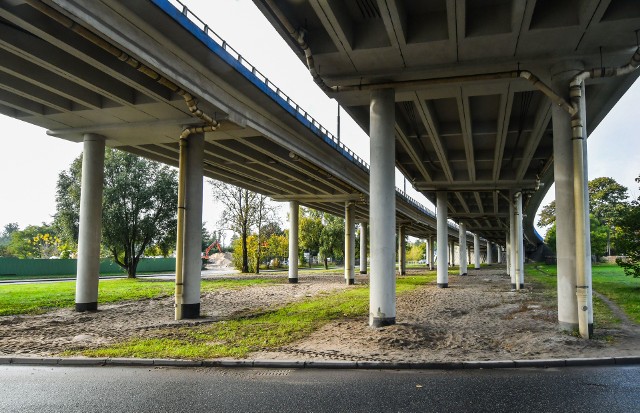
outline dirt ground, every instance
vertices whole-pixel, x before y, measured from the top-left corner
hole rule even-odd
[[[468,277],[449,276],[449,289],[437,289],[434,283],[397,297],[397,324],[376,330],[367,326],[367,318],[332,322],[305,339],[274,351],[252,353],[249,357],[266,359],[414,361],[442,361],[526,359],[639,355],[640,327],[626,319],[617,307],[610,303],[622,321],[613,328],[598,328],[597,320],[594,340],[584,340],[558,330],[555,299],[530,285],[518,292],[510,292],[510,282],[503,268],[471,270]],[[287,284],[285,275],[280,277],[284,283],[263,285],[234,290],[222,290],[203,295],[201,302],[202,319],[177,322],[173,320],[173,301],[169,298],[101,305],[99,312],[78,314],[69,309],[63,309],[36,316],[25,315],[0,317],[0,355],[53,356],[65,350],[91,348],[119,341],[154,329],[209,323],[239,315],[276,307],[329,291],[335,291],[347,288],[341,275],[301,276],[299,284]],[[357,283],[368,283],[367,277],[357,277]]]

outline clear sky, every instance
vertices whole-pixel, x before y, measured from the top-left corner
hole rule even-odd
[[[51,222],[55,209],[55,189],[58,173],[68,167],[71,161],[81,153],[83,145],[48,136],[43,129],[0,115],[0,207],[0,230],[6,223],[17,222],[23,229],[26,225]],[[317,88],[305,67],[270,25],[250,0],[184,0],[186,4],[220,36],[335,135],[337,104]],[[640,114],[640,81],[636,83],[589,138],[589,177],[609,176],[628,187],[634,198],[638,196],[638,186],[633,180],[640,172],[640,134],[636,128]],[[368,162],[369,156],[369,139],[344,113],[341,119],[341,136],[346,145]],[[205,186],[204,219],[212,230],[218,218],[216,206],[209,187]],[[552,187],[544,203],[554,199]],[[414,192],[409,194],[426,203],[426,199]],[[402,187],[402,178],[397,178],[397,186]]]

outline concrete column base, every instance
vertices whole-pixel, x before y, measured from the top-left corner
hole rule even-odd
[[[94,302],[90,303],[75,303],[75,311],[78,312],[96,312],[98,309],[98,304],[97,302]]]
[[[288,278],[288,282],[291,284],[297,284],[298,282],[298,278]]]
[[[437,287],[440,288],[448,288],[448,283],[437,283]]]
[[[370,326],[376,328],[384,327],[386,326],[393,325],[397,322],[395,317],[381,318],[374,317],[371,321]]]
[[[200,318],[200,303],[195,303],[191,304],[181,304],[182,312],[182,318],[185,319],[195,319]]]
[[[366,275],[367,273],[367,271],[360,271],[361,276],[362,275]]]
[[[514,283],[512,283],[511,286],[512,290],[516,290],[517,289],[517,285]],[[524,289],[524,285],[522,282],[519,287],[520,289]]]
[[[466,273],[459,274],[462,276],[466,276],[469,274],[465,272]]]
[[[348,279],[347,281],[347,285],[353,285],[355,284],[355,280],[353,279]]]

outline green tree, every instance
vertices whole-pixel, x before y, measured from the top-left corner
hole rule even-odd
[[[538,226],[542,227],[546,227],[555,223],[556,213],[555,211],[556,207],[555,200],[544,206],[539,214]]]
[[[60,255],[60,250],[64,248],[64,244],[57,235],[54,228],[50,224],[43,223],[40,226],[30,225],[23,230],[11,231],[11,239],[7,247],[8,252],[12,255],[22,259],[27,258],[49,258]]]
[[[323,225],[322,220],[322,214],[314,209],[301,207],[300,210],[301,210],[299,224],[299,246],[302,251],[307,251],[309,254],[309,260],[308,265],[311,267],[312,256],[318,252],[320,247],[320,243]]]
[[[16,223],[10,223],[5,225],[3,230],[0,234],[0,257],[11,256],[11,254],[8,247],[11,241],[11,234],[19,230],[19,225]]]
[[[640,196],[628,205],[619,216],[616,223],[620,230],[617,234],[617,245],[619,249],[625,256],[616,258],[616,263],[623,268],[626,275],[631,276],[635,278],[640,277]],[[634,180],[640,184],[640,175]]]
[[[343,258],[345,248],[344,244],[345,224],[344,219],[328,213],[321,214],[323,225],[321,229],[318,250],[319,254],[322,258],[324,263],[325,269],[328,269],[328,258],[332,258],[335,260],[339,260]]]
[[[408,249],[406,253],[406,257],[407,261],[419,261],[424,259],[426,254],[426,246],[425,242],[417,239],[414,243],[410,244]]]
[[[102,243],[112,256],[115,262],[126,270],[129,278],[135,278],[138,263],[145,250],[154,243],[161,243],[165,240],[175,238],[176,224],[177,188],[177,172],[166,165],[151,161],[114,149],[107,149],[105,154],[103,199],[102,206]],[[56,220],[57,226],[63,228],[65,233],[77,239],[77,218],[79,214],[81,171],[81,158],[77,158],[66,172],[61,173],[58,180],[56,201],[57,205]]]
[[[610,177],[600,177],[589,181],[589,205],[590,211],[604,228],[606,235],[606,253],[610,256],[611,244],[611,232],[615,222],[628,204],[627,200],[628,196],[628,189]]]

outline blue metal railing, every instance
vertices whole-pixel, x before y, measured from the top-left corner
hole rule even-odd
[[[350,160],[367,172],[369,172],[369,164],[340,141],[277,86],[272,82],[214,31],[185,5],[181,0],[150,0],[155,4],[173,16],[165,6],[170,5],[212,41],[234,61],[236,69],[247,77],[252,76],[254,84],[256,80],[264,85],[260,88],[283,106],[286,105],[285,109],[305,124],[316,134]],[[435,213],[427,208],[398,188],[396,188],[396,194],[402,197],[407,202],[430,217],[435,218]]]

